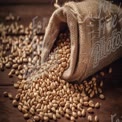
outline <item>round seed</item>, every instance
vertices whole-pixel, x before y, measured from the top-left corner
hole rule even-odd
[[[15,100],[13,100],[12,103],[14,107],[17,107],[18,106],[18,102]]]
[[[87,109],[88,113],[93,113],[93,109],[90,107]]]
[[[91,122],[92,122],[92,116],[90,115],[88,115],[88,121]]]
[[[81,114],[82,114],[83,117],[87,116],[86,115],[85,109],[83,109]]]
[[[75,121],[75,119],[72,115],[70,118],[71,121]]]
[[[100,103],[98,101],[95,105],[95,108],[100,108]]]
[[[29,114],[27,113],[25,113],[24,116],[25,119],[29,119]]]
[[[8,97],[8,92],[4,91],[6,92],[3,92],[4,97]]]
[[[95,115],[94,120],[95,122],[99,122],[99,119],[97,115]]]
[[[13,100],[13,95],[10,93],[8,93],[8,96],[10,100]]]
[[[18,83],[14,83],[14,88],[18,89],[19,88],[19,84]]]
[[[34,120],[37,122],[40,120],[39,116],[34,116]]]
[[[105,99],[105,96],[103,94],[101,94],[99,95],[100,99],[103,99],[101,100]]]

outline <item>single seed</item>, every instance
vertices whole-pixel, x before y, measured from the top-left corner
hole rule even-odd
[[[5,64],[6,68],[11,68],[11,63],[9,62]]]
[[[75,121],[75,119],[72,115],[70,118],[71,121]]]
[[[25,113],[24,116],[25,119],[29,119],[29,114],[27,113]]]
[[[103,87],[103,81],[100,82],[100,87]]]
[[[102,89],[100,88],[98,88],[98,92],[101,93],[102,93]]]
[[[53,120],[56,120],[57,119],[55,114],[53,114]]]
[[[83,109],[81,114],[82,114],[83,117],[87,116],[86,115],[85,109]]]
[[[85,96],[83,99],[83,101],[88,101],[89,100],[88,96]]]
[[[105,100],[105,97],[102,93],[101,95],[100,93],[99,98],[103,100],[104,98]]]
[[[89,105],[88,102],[84,102],[83,105],[86,107]]]
[[[79,111],[77,112],[78,116],[82,116],[82,115],[81,111]]]
[[[15,100],[13,100],[12,103],[14,107],[17,107],[18,106],[18,102]]]
[[[99,119],[97,115],[95,115],[94,120],[95,122],[99,122]]]
[[[110,75],[112,72],[112,68],[109,68],[109,71],[108,71]]]
[[[19,88],[19,84],[18,83],[14,83],[14,88],[18,89]]]
[[[88,115],[88,121],[91,122],[92,122],[92,116],[90,115]]]
[[[40,120],[39,116],[34,116],[34,120],[37,122]]]
[[[98,101],[95,105],[95,108],[100,108],[100,103]]]
[[[77,118],[77,113],[76,112],[72,112],[72,116],[75,118]]]
[[[8,97],[8,92],[4,91],[6,92],[3,92],[4,97]]]
[[[22,111],[22,109],[21,105],[18,105],[18,110],[21,111]]]
[[[66,112],[65,116],[68,120],[70,117],[71,116],[67,113]]]
[[[19,64],[13,64],[12,68],[13,67],[15,69],[17,69],[18,65]]]
[[[100,72],[100,73],[101,76],[105,76],[105,73],[104,72]]]
[[[87,109],[88,113],[93,113],[93,111],[94,113],[93,108],[90,107]]]
[[[8,96],[10,100],[13,100],[13,95],[10,93],[8,93]]]

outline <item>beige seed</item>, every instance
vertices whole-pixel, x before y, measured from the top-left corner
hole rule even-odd
[[[66,112],[65,116],[68,120],[70,117],[71,116],[67,113]]]
[[[25,119],[29,119],[29,114],[27,113],[25,113],[24,116]]]
[[[75,119],[72,115],[70,118],[71,121],[75,121]]]
[[[27,63],[28,61],[28,59],[26,58],[21,59],[23,60],[23,63]]]
[[[61,64],[64,69],[67,65],[67,63],[66,62],[62,62],[62,64]]]
[[[100,72],[100,73],[101,76],[105,76],[105,73],[104,72]]]
[[[10,93],[8,93],[8,96],[10,100],[13,100],[13,95]]]
[[[11,70],[8,75],[10,77],[12,77],[13,76]]]
[[[19,88],[19,84],[18,83],[14,83],[14,88],[18,89]]]
[[[17,69],[18,65],[19,64],[13,64],[12,68],[13,67],[15,69]]]
[[[40,118],[39,116],[34,116],[34,120],[37,122],[41,119]]]
[[[100,93],[99,98],[103,100],[104,98],[105,100],[105,97],[102,93],[101,95]]]
[[[98,101],[95,105],[95,108],[100,108],[100,103]]]
[[[30,113],[34,115],[35,111],[31,106]]]
[[[70,114],[71,112],[71,110],[67,108],[66,111],[67,114]]]
[[[103,81],[100,82],[100,87],[103,87]]]
[[[92,77],[92,81],[96,81],[96,78],[94,77]]]
[[[85,109],[83,109],[81,114],[82,114],[83,117],[87,115],[86,114]]]
[[[88,95],[87,97],[86,95],[83,99],[83,101],[88,101],[89,99]]]
[[[109,71],[108,71],[110,75],[112,72],[112,68],[109,68]]]
[[[102,93],[102,89],[100,88],[98,88],[98,92],[101,93]]]
[[[89,101],[89,106],[94,108],[94,104],[92,100]]]
[[[8,92],[4,91],[6,92],[3,92],[4,97],[8,97]]]
[[[15,100],[13,100],[12,103],[14,107],[17,107],[18,106],[18,102]]]
[[[21,105],[18,105],[18,110],[21,111],[22,111],[22,109]]]
[[[90,115],[88,115],[88,121],[91,122],[92,122],[92,116]]]
[[[77,113],[76,112],[72,112],[72,116],[75,118],[77,118]]]
[[[95,115],[94,120],[95,122],[99,122],[99,119],[97,115]]]
[[[94,113],[93,108],[90,107],[87,109],[88,113],[93,113],[93,111]]]
[[[83,105],[86,107],[89,105],[88,102],[84,102]]]
[[[18,101],[20,97],[20,94],[17,94],[15,97],[16,100]]]
[[[27,110],[24,108],[22,108],[22,112],[23,114],[27,113]]]
[[[59,118],[57,119],[61,118],[61,116],[57,111],[56,114],[56,118]]]
[[[94,96],[94,92],[93,90],[90,94],[90,98],[93,98]]]
[[[55,114],[53,114],[53,120],[56,120],[57,119]]]
[[[5,64],[6,68],[11,68],[11,63],[9,62]]]
[[[48,113],[48,116],[51,120],[53,117],[53,113]]]
[[[18,75],[18,79],[21,80],[23,79],[22,75]]]
[[[82,116],[82,115],[81,111],[79,111],[77,112],[78,116]]]

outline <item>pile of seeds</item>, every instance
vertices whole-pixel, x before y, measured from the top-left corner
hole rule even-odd
[[[10,93],[4,92],[4,97],[9,97],[12,101],[13,106],[17,107],[19,111],[23,113],[24,118],[32,122],[44,121],[61,119],[60,118],[63,116],[71,121],[75,121],[78,117],[83,117],[87,116],[88,121],[93,121],[98,122],[99,120],[98,116],[94,114],[94,109],[99,109],[101,105],[99,102],[95,102],[91,99],[96,95],[103,99],[105,98],[102,93],[103,81],[99,83],[94,76],[90,81],[85,81],[80,84],[76,83],[73,84],[69,83],[61,78],[63,72],[68,68],[70,61],[70,42],[68,34],[64,33],[65,34],[60,34],[55,45],[52,50],[47,61],[43,64],[40,63],[41,59],[41,47],[37,47],[42,44],[42,36],[40,37],[34,36],[33,39],[29,40],[28,36],[23,38],[21,37],[15,39],[12,44],[13,39],[9,37],[1,37],[2,42],[1,51],[2,49],[0,68],[5,69],[2,67],[11,68],[9,76],[15,75],[14,74],[18,76],[19,81],[15,82],[13,86],[17,89],[17,93],[15,97]],[[101,74],[104,78],[104,72],[101,72]],[[111,74],[112,69],[108,70]],[[8,45],[7,50],[5,47]]]
[[[16,21],[15,21],[10,24],[10,25],[2,23],[0,25],[0,35],[1,33],[0,40],[0,70],[2,70],[2,71],[7,68],[8,69],[10,69],[10,71],[8,75],[10,77],[16,76],[19,80],[27,79],[28,75],[31,74],[32,71],[40,67],[41,63],[41,48],[43,36],[42,35],[38,35],[35,33],[33,33],[32,27],[32,23],[30,23],[28,27],[24,27],[24,25],[20,24]],[[12,18],[16,18],[14,16],[10,14],[10,15],[5,18],[10,18],[6,20],[8,20]],[[25,35],[24,36],[21,32],[23,31]],[[14,34],[19,34],[17,35],[12,35]],[[16,29],[16,33],[15,31]]]

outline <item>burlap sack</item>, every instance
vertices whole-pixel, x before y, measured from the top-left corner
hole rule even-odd
[[[71,47],[70,66],[69,67],[63,74],[62,78],[68,81],[81,81],[108,65],[122,56],[122,18],[121,20],[122,14],[122,10],[121,8],[106,1],[102,0],[84,0],[80,2],[70,2],[66,3],[63,7],[61,7],[56,10],[55,10],[50,19],[47,27],[46,30],[43,42],[42,51],[42,63],[45,62],[59,33],[63,25],[63,23],[66,23],[68,27],[70,33]]]

